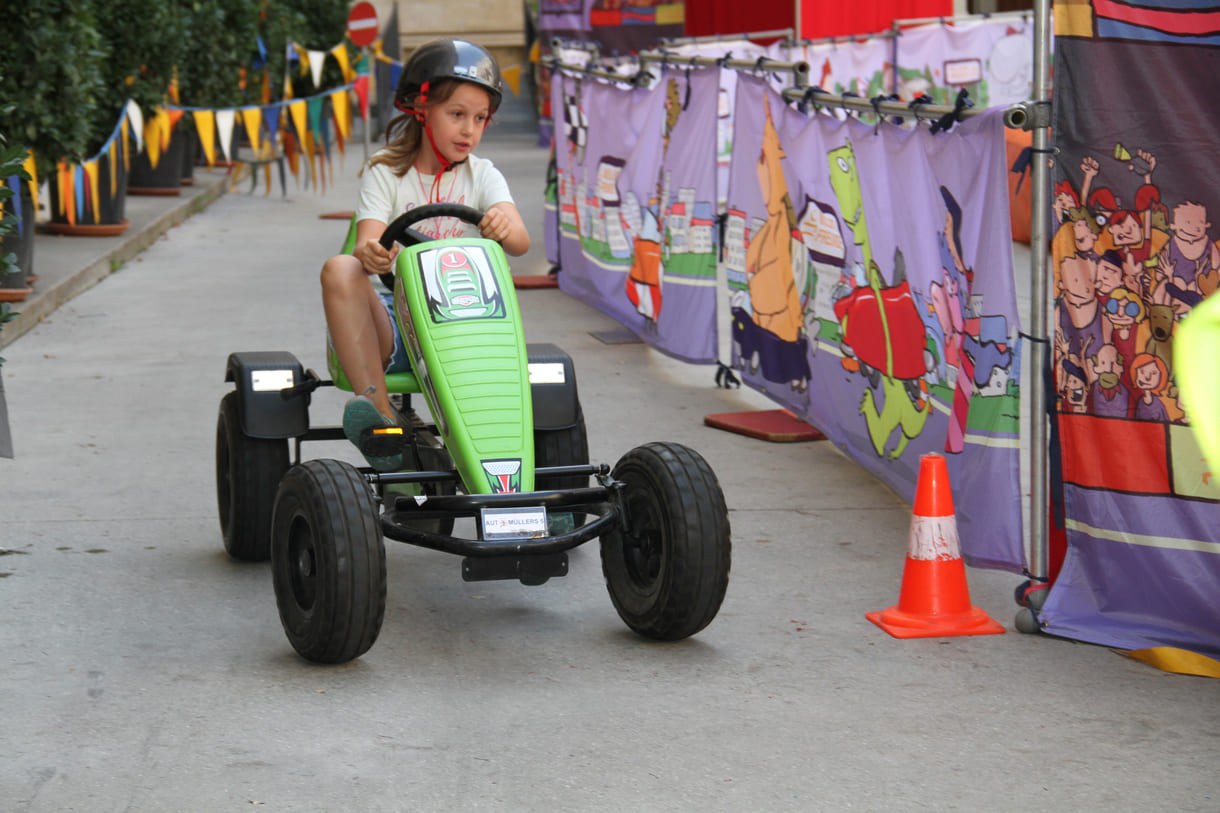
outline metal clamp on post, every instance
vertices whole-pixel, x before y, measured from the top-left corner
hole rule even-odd
[[[1052,115],[1051,103],[1047,101],[1036,102],[1031,101],[1017,103],[1004,110],[1003,119],[1005,126],[1011,129],[1031,130],[1050,128]]]

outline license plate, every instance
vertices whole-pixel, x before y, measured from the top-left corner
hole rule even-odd
[[[493,508],[483,509],[481,518],[484,540],[493,541],[498,540],[540,538],[548,535],[547,514],[544,506],[531,507]]]

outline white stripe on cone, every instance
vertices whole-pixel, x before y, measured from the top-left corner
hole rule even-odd
[[[955,516],[929,517],[913,515],[911,523],[908,557],[917,560],[955,560],[961,557]]]

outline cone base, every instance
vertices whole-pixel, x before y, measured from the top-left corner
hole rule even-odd
[[[1006,629],[978,607],[971,607],[967,612],[948,615],[916,615],[902,611],[895,605],[883,611],[867,613],[866,618],[896,638],[944,637],[995,634],[1002,634]]]

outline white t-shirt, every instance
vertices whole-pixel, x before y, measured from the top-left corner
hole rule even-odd
[[[356,220],[373,219],[388,224],[397,216],[416,206],[431,202],[460,203],[483,211],[499,202],[513,202],[506,180],[490,161],[472,155],[465,162],[442,174],[438,189],[432,190],[436,175],[421,175],[414,166],[403,176],[397,177],[388,165],[380,164],[367,168],[362,177],[356,215]],[[433,239],[479,235],[477,227],[456,218],[433,218],[416,223],[411,227]]]

